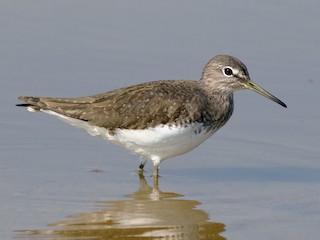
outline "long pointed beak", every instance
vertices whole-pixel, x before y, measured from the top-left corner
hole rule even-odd
[[[287,108],[286,104],[284,103],[280,100],[262,88],[250,80],[249,81],[245,83],[246,87],[250,90],[254,91],[271,100],[286,108]]]

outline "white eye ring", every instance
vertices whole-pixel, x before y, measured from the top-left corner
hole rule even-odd
[[[225,76],[228,77],[234,76],[234,73],[233,68],[232,68],[228,66],[227,66],[223,68],[222,71]]]

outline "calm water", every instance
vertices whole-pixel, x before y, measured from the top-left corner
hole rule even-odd
[[[165,236],[169,239],[313,239],[319,238],[320,206],[320,80],[318,75],[320,50],[319,1],[241,1],[163,1],[159,3],[148,1],[4,1],[0,2],[0,69],[1,75],[0,158],[0,239],[109,239],[116,236],[120,239],[159,239]],[[252,92],[239,92],[235,94],[235,112],[227,125],[212,138],[190,153],[165,162],[161,166],[159,184],[153,185],[151,163],[147,165],[145,179],[139,179],[135,171],[139,158],[99,138],[94,138],[51,117],[41,113],[33,114],[15,106],[17,95],[68,96],[84,96],[138,83],[160,79],[198,79],[203,67],[210,58],[219,53],[231,54],[243,60],[248,67],[252,79],[287,104],[288,110]]]

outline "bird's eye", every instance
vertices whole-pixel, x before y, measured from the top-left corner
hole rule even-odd
[[[228,76],[232,76],[233,74],[233,70],[229,67],[227,67],[223,69],[223,71],[224,75]]]

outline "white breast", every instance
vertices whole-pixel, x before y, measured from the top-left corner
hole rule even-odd
[[[116,129],[113,134],[108,130],[104,128],[90,125],[86,122],[68,117],[49,110],[42,110],[42,111],[58,117],[58,118],[71,125],[85,130],[90,134],[94,136],[101,136],[105,139],[130,150],[134,153],[139,155],[146,159],[150,159],[155,163],[159,163],[163,160],[189,152],[210,137],[215,131],[206,131],[202,123],[193,123],[186,126],[175,126],[161,125],[151,128],[141,130],[121,129]]]

